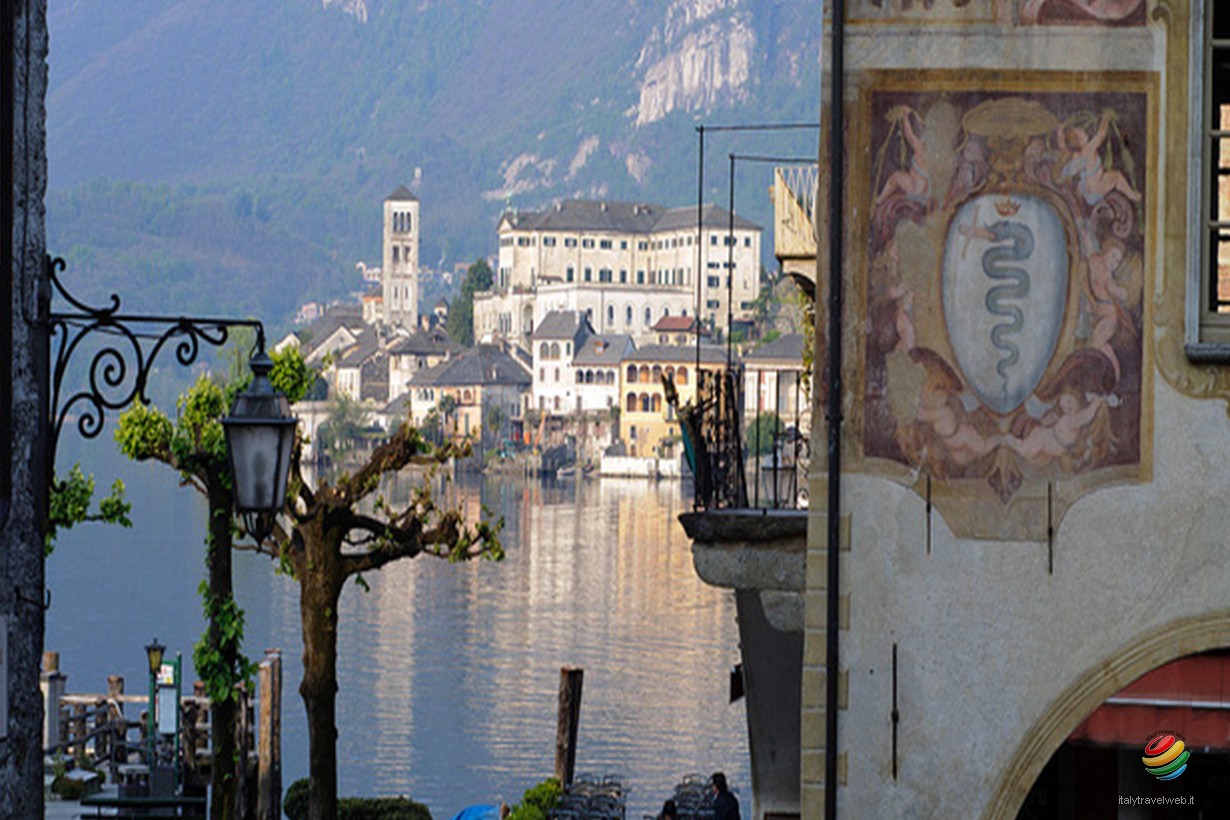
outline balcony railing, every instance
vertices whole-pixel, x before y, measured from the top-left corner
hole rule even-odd
[[[800,369],[750,370],[756,381],[749,386],[745,382],[750,372],[737,367],[726,371],[700,371],[695,402],[681,408],[668,386],[668,400],[675,404],[683,433],[686,458],[694,476],[694,507],[699,510],[772,508],[789,509],[808,506],[806,478],[809,459],[810,406]]]

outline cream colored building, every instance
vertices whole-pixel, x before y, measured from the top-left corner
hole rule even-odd
[[[703,207],[700,221],[695,207],[667,208],[649,204],[568,199],[539,211],[506,211],[499,224],[499,258],[492,290],[475,296],[475,333],[478,338],[504,337],[526,346],[536,323],[552,310],[570,310],[585,313],[598,333],[617,333],[650,338],[652,325],[664,315],[697,316],[698,283],[701,321],[724,331],[731,321],[749,321],[759,286],[761,227],[735,215],[732,232],[729,212],[710,204]]]

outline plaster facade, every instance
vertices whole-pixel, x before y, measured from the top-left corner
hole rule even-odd
[[[826,511],[813,505],[808,533],[800,735],[802,816],[822,817],[826,787],[836,788],[840,816],[1013,818],[1050,757],[1093,708],[1146,671],[1186,654],[1230,646],[1226,598],[1230,425],[1226,365],[1191,363],[1183,349],[1191,315],[1194,224],[1199,225],[1200,140],[1191,138],[1202,97],[1190,57],[1201,14],[1223,4],[1195,2],[983,2],[963,4],[852,3],[846,53],[847,171],[845,365],[842,514],[849,517],[849,551],[840,554],[840,651],[837,784],[825,784]],[[1023,269],[1028,276],[1057,275],[1059,288],[1045,305],[1013,296],[1027,326],[962,324],[1001,306],[983,278],[996,279],[999,255],[1025,250],[1007,235],[1008,223],[1025,224],[1055,260]],[[1028,378],[999,344],[1013,335],[1038,361]],[[827,499],[825,464],[815,459],[809,497]],[[824,453],[828,430],[816,424],[812,452]],[[979,344],[992,358],[969,356]]]

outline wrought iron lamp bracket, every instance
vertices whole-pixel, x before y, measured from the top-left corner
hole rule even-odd
[[[265,350],[265,330],[260,320],[129,314],[120,313],[120,297],[113,293],[106,307],[89,306],[70,294],[57,275],[67,267],[64,258],[47,258],[47,278],[54,289],[74,310],[47,314],[52,347],[49,445],[52,461],[62,428],[72,412],[77,411],[76,426],[83,438],[96,438],[102,431],[108,410],[121,410],[136,402],[151,404],[146,391],[149,375],[165,347],[173,345],[175,361],[186,368],[196,362],[202,344],[219,348],[227,343],[230,327],[251,327],[257,334],[254,351]],[[75,354],[87,340],[95,341],[108,336],[117,341],[85,350],[92,354],[87,370],[88,387],[65,397],[64,381]]]

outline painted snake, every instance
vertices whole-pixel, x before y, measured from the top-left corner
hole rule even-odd
[[[1019,348],[1005,337],[1020,331],[1024,323],[1024,314],[1017,305],[1004,304],[1004,300],[1018,300],[1026,298],[1031,290],[1028,270],[1008,264],[1028,259],[1034,250],[1035,242],[1032,230],[1022,223],[1002,220],[986,227],[995,242],[1011,241],[1011,246],[998,245],[985,251],[981,259],[983,271],[988,278],[1004,282],[989,289],[984,300],[987,311],[994,316],[1006,318],[993,326],[990,336],[992,345],[1002,353],[996,366],[996,371],[1002,379],[1005,396],[1008,388],[1007,370],[1020,359]]]

